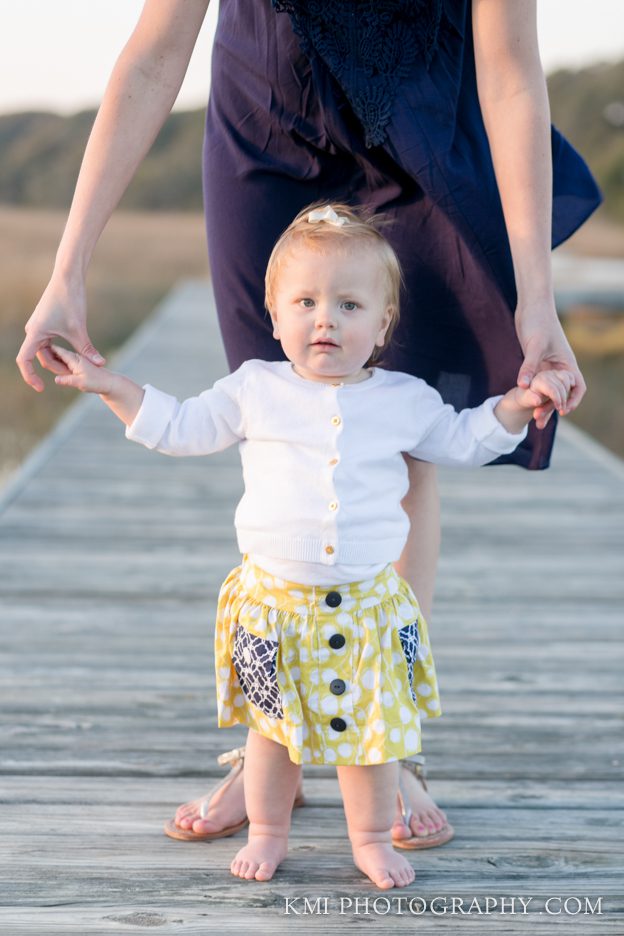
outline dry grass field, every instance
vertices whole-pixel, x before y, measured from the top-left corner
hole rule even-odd
[[[91,337],[100,351],[107,355],[122,343],[178,279],[189,276],[208,276],[208,266],[202,216],[193,214],[153,213],[119,213],[114,216],[101,239],[93,259],[88,280],[88,297]],[[14,469],[36,442],[45,434],[75,395],[54,386],[51,375],[45,374],[48,389],[39,395],[23,383],[15,365],[15,357],[23,339],[24,325],[35,307],[48,281],[65,220],[65,213],[1,207],[0,213],[0,398],[3,402],[0,412],[0,481]]]
[[[575,309],[575,314],[564,318],[563,323],[569,340],[575,352],[588,387],[587,393],[579,410],[571,417],[572,421],[618,455],[624,458],[624,335],[624,301],[621,313],[605,312],[596,308]],[[624,258],[624,227],[604,219],[601,209],[566,243],[566,248],[584,256]]]
[[[202,216],[191,214],[119,212],[113,217],[98,246],[89,274],[88,291],[91,336],[99,350],[107,355],[122,343],[179,278],[209,275]],[[0,400],[0,484],[48,430],[75,395],[56,387],[46,373],[48,389],[38,395],[22,382],[13,361],[23,338],[23,328],[48,281],[65,218],[64,213],[0,207]],[[589,394],[573,420],[619,454],[624,456],[624,408],[620,407],[624,392],[624,316],[601,316],[590,309],[585,315],[568,319],[569,334],[588,380]],[[569,248],[587,255],[624,257],[624,230],[600,219],[592,219],[567,243]]]

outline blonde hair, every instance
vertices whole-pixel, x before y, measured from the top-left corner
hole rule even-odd
[[[269,258],[265,278],[265,305],[270,314],[274,308],[276,283],[283,263],[287,254],[294,246],[301,244],[314,250],[320,250],[333,243],[346,245],[350,242],[368,244],[376,249],[385,272],[387,288],[386,293],[388,306],[391,311],[391,320],[385,335],[384,348],[388,345],[399,319],[400,295],[403,277],[397,254],[378,228],[388,223],[384,217],[364,207],[353,208],[345,204],[321,201],[313,203],[302,210],[285,230],[277,241]],[[376,360],[383,349],[375,347],[370,361]],[[313,219],[308,218],[312,212]]]

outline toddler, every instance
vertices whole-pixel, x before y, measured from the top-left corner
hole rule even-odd
[[[404,455],[448,465],[482,465],[515,448],[523,438],[534,409],[550,399],[561,411],[574,380],[570,372],[550,370],[537,375],[528,389],[517,388],[458,413],[421,379],[372,366],[398,322],[401,273],[396,255],[373,221],[343,205],[324,204],[303,210],[279,239],[268,262],[265,303],[287,361],[249,361],[197,397],[179,403],[174,397],[94,365],[80,355],[55,345],[54,352],[69,372],[55,382],[98,394],[127,427],[126,437],[170,455],[206,455],[238,442],[246,487],[234,517],[243,563],[228,575],[219,595],[215,644],[219,725],[247,724],[251,729],[246,751],[245,798],[250,825],[248,841],[230,864],[234,876],[269,881],[286,854],[291,811],[301,763],[336,765],[355,865],[381,889],[406,886],[415,878],[410,862],[392,849],[390,836],[398,777],[398,760],[420,751],[420,716],[439,714],[438,692],[426,625],[413,592],[392,568],[405,543],[410,523],[400,504],[409,487]]]

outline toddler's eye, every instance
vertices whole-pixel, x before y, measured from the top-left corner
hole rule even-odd
[[[300,304],[305,308],[313,308],[314,306],[314,300],[312,300],[312,299],[307,297],[300,300]]]
[[[342,304],[343,308],[347,311],[352,311],[354,310],[358,307],[356,302],[352,301],[344,301]]]

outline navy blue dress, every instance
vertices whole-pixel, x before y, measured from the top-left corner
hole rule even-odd
[[[513,322],[516,297],[511,254],[477,93],[471,22],[471,0],[292,0],[221,0],[212,64],[213,72],[204,146],[204,192],[209,253],[218,312],[229,364],[233,369],[249,358],[273,360],[283,357],[264,308],[264,272],[274,242],[300,209],[319,198],[373,206],[392,220],[385,232],[402,261],[406,283],[399,326],[384,359],[385,366],[423,377],[458,409],[514,386],[522,357]],[[572,234],[600,202],[600,193],[582,158],[553,127],[553,248]],[[548,467],[555,429],[555,417],[542,432],[533,427],[517,452],[498,460],[533,469]]]

